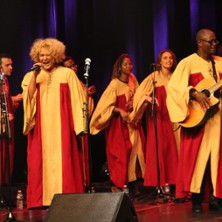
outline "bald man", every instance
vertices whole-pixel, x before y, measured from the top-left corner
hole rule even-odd
[[[198,213],[202,213],[202,207],[201,203],[203,199],[203,193],[206,188],[206,184],[210,184],[212,194],[210,197],[209,210],[220,210],[220,206],[217,199],[222,197],[222,176],[221,141],[221,119],[222,113],[221,108],[221,98],[214,98],[220,103],[215,105],[213,110],[213,104],[207,92],[205,93],[200,89],[204,88],[208,88],[215,85],[222,77],[222,62],[215,54],[218,41],[214,32],[208,29],[202,29],[197,32],[196,39],[197,51],[189,56],[180,61],[169,82],[168,89],[167,105],[172,122],[176,122],[181,124],[181,137],[179,163],[177,180],[176,185],[176,198],[185,198],[187,191],[192,193],[193,212]],[[206,114],[211,111],[209,118],[200,121],[194,124],[196,117],[200,117],[202,113]],[[192,107],[198,112],[189,124],[186,122],[190,117]]]

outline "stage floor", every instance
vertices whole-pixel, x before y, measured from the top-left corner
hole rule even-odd
[[[191,202],[179,203],[169,202],[161,203],[157,203],[153,201],[148,200],[142,201],[137,201],[133,203],[134,207],[135,207],[139,222],[198,222],[202,222],[200,221],[209,222],[213,222],[211,221],[217,222],[222,221],[222,212],[212,212],[208,210],[208,203],[203,203],[204,211],[202,214],[198,215],[193,214],[191,210],[192,205]],[[43,222],[47,214],[48,209],[20,210],[13,209],[13,214],[18,221]],[[0,213],[0,221],[4,221],[7,217],[7,210],[1,208]]]
[[[217,212],[209,211],[208,207],[208,203],[203,203],[203,213],[199,215],[192,213],[192,203],[188,200],[183,203],[175,203],[172,198],[168,197],[168,199],[164,198],[157,199],[157,193],[155,188],[143,187],[139,189],[143,195],[141,195],[131,201],[135,209],[139,222],[213,222],[217,222],[222,221],[222,212]],[[37,209],[27,210],[25,207],[23,210],[19,210],[13,207],[12,212],[15,217],[16,221],[27,222],[43,222],[48,212],[48,208]],[[21,184],[16,186],[13,186],[10,193],[7,193],[8,188],[2,189],[2,191],[6,197],[11,196],[16,197],[17,190],[20,189],[23,191],[24,197],[26,196],[26,184]],[[111,202],[110,194],[113,195],[110,191],[110,186],[105,183],[98,184],[94,184],[95,189],[95,193],[106,193]],[[8,210],[0,205],[0,222],[4,222],[7,218]],[[129,203],[131,199],[127,198]],[[93,201],[96,199],[92,199],[92,203]],[[92,204],[89,205],[92,206]]]

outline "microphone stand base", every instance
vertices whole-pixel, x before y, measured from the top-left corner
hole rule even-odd
[[[166,193],[163,191],[163,187],[158,187],[156,188],[157,192],[157,197],[156,199],[157,203],[173,202],[175,199],[174,195],[170,193]]]
[[[13,214],[11,210],[9,208],[9,211],[7,215],[7,219],[3,222],[16,222],[15,216]]]

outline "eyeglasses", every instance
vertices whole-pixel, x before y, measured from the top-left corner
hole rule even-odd
[[[213,43],[217,45],[219,42],[217,39],[208,40],[200,39],[202,41],[209,43],[211,45],[213,45]]]

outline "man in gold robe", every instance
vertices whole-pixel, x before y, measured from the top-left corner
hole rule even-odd
[[[221,116],[222,114],[220,102],[217,112],[205,121],[199,121],[196,127],[195,124],[185,125],[181,128],[181,137],[179,163],[176,187],[176,198],[184,198],[186,192],[192,192],[193,211],[196,213],[202,213],[202,208],[201,204],[202,200],[202,194],[206,184],[210,181],[212,185],[212,194],[209,206],[210,210],[219,210],[219,206],[216,197],[222,197],[222,182],[221,178],[222,174],[221,143]],[[208,29],[202,29],[197,32],[196,38],[197,48],[197,52],[181,60],[173,74],[168,85],[167,103],[169,112],[172,122],[176,122],[182,124],[190,118],[191,112],[190,108],[194,108],[195,112],[199,110],[198,114],[193,116],[194,120],[203,113],[211,111],[212,101],[207,92],[204,93],[201,89],[208,88],[217,83],[222,77],[222,64],[218,57],[214,56],[218,42],[214,32]],[[206,82],[208,85],[201,87]]]

